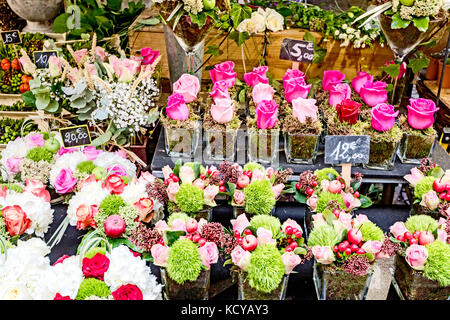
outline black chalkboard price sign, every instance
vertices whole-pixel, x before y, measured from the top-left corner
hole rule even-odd
[[[312,63],[314,55],[314,46],[312,42],[308,41],[289,39],[283,39],[281,46],[280,55],[280,59],[288,60],[290,61],[297,62]]]
[[[35,64],[38,69],[47,69],[49,65],[49,60],[51,56],[57,56],[58,54],[56,50],[50,50],[48,51],[36,51],[33,53],[34,59]]]
[[[21,44],[22,42],[21,35],[19,30],[12,30],[8,31],[2,31],[1,33],[1,37],[4,44],[6,45]]]
[[[369,163],[370,143],[370,136],[325,136],[325,163],[330,164],[342,164],[347,163],[352,164]]]
[[[87,125],[76,126],[59,129],[62,139],[64,148],[69,148],[85,146],[91,145],[91,139],[89,130]]]

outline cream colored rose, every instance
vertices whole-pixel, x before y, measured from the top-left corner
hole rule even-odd
[[[264,32],[266,28],[266,25],[265,16],[258,11],[252,13],[251,20],[255,26],[255,32],[260,33]]]
[[[266,11],[266,26],[270,31],[275,32],[283,30],[284,24],[284,20],[283,16],[273,9],[267,8]]]

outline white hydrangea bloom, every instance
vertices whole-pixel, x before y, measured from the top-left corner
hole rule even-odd
[[[80,256],[72,256],[67,258],[61,263],[59,263],[51,267],[46,274],[46,278],[45,282],[49,291],[53,297],[58,293],[62,296],[68,296],[72,299],[75,299],[76,296],[81,283],[84,279],[82,269],[80,266]]]

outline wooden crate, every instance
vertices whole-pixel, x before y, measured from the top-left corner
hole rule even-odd
[[[324,70],[339,70],[346,74],[346,79],[351,79],[356,76],[359,70],[370,71],[375,74],[383,64],[393,59],[392,51],[386,47],[381,47],[378,43],[374,43],[374,48],[356,49],[352,47],[340,47],[342,42],[330,39],[321,45],[327,48],[327,56],[321,64],[312,64],[308,71],[308,78],[322,77]],[[228,38],[220,47],[224,53],[218,58],[212,57],[206,65],[212,65],[229,60],[233,61],[236,65],[235,69],[239,78],[243,80],[243,74],[259,64],[259,58],[263,48],[264,36],[260,34],[255,34],[246,43],[247,48],[237,46],[234,41]],[[161,52],[163,56],[160,63],[162,70],[162,78],[169,78],[169,72],[163,25],[147,26],[137,31],[129,33],[130,46],[133,54],[143,47],[150,47]],[[281,44],[284,38],[303,40],[305,34],[305,30],[293,28],[279,32],[269,34],[269,40],[266,59],[271,73],[275,79],[282,79],[286,70],[293,65],[290,61],[279,59]],[[217,32],[213,30],[206,39],[205,49],[209,44],[219,44],[224,36],[217,36]],[[136,26],[140,20],[147,19],[157,15],[154,9],[146,9],[136,20],[130,28]],[[209,79],[209,72],[202,72],[202,79]],[[246,54],[245,67],[241,57],[244,49]],[[321,37],[320,33],[311,32],[318,41]],[[301,64],[299,69],[306,70],[307,64]],[[205,55],[205,61],[209,55]]]

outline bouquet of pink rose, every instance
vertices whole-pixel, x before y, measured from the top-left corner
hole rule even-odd
[[[409,217],[405,223],[401,222],[397,222],[390,227],[391,239],[396,245],[396,268],[394,276],[403,297],[409,300],[447,300],[450,295],[450,220],[442,218],[438,221],[426,215],[415,215]]]
[[[235,238],[238,244],[231,253],[231,259],[224,264],[233,263],[233,269],[239,273],[239,294],[238,299],[245,300],[257,300],[266,299],[283,300],[286,293],[287,283],[289,275],[297,265],[302,264],[311,257],[311,253],[305,245],[301,227],[293,219],[288,219],[282,224],[277,217],[262,215],[257,215],[248,220],[245,214],[241,214],[235,219],[231,221]],[[302,260],[301,256],[306,256]]]

